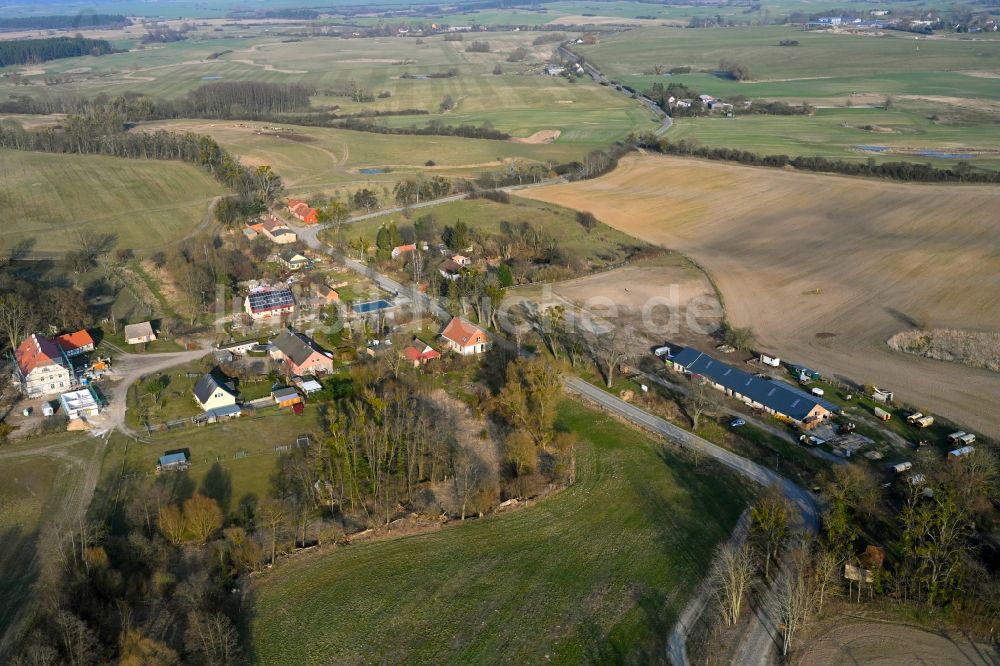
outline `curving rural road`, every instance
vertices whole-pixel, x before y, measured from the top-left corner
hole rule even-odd
[[[682,446],[709,456],[738,473],[766,487],[774,485],[781,487],[786,497],[798,511],[802,521],[802,529],[811,532],[819,531],[819,516],[814,499],[806,490],[769,469],[726,450],[702,438],[628,403],[577,377],[568,377],[563,381],[567,390],[582,396],[630,422]],[[744,666],[766,666],[775,662],[775,652],[779,639],[779,623],[769,587],[758,604],[752,608],[754,620],[741,640],[734,663]],[[688,662],[686,651],[687,633],[708,602],[703,587],[683,611],[668,641],[668,655],[675,666],[686,666]]]

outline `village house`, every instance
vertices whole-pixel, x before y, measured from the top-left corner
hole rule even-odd
[[[332,359],[311,339],[303,334],[285,329],[274,338],[270,352],[270,358],[285,362],[291,374],[296,375],[314,374],[320,372],[332,372],[333,366]]]
[[[405,254],[412,252],[416,250],[416,244],[407,244],[405,245],[401,245],[393,248],[391,252],[391,257],[395,259]]]
[[[293,313],[295,308],[295,302],[291,291],[285,287],[259,287],[249,293],[245,299],[244,306],[245,311],[254,320],[260,320],[275,317],[279,317]]]
[[[95,347],[94,341],[88,331],[84,329],[72,333],[68,333],[57,336],[54,340],[59,347],[63,350],[67,357],[73,357],[85,353],[93,351]]]
[[[288,199],[288,208],[291,214],[298,219],[306,224],[314,224],[318,223],[318,214],[316,210],[303,201],[296,199]]]
[[[15,364],[14,378],[27,398],[32,398],[61,392],[69,388],[75,383],[71,363],[62,348],[53,341],[36,334],[31,334],[19,345],[14,354]]]
[[[259,231],[267,238],[276,244],[287,244],[294,243],[298,238],[296,233],[290,229],[286,223],[273,215],[270,215],[265,221],[261,223]]]
[[[316,285],[315,289],[320,306],[326,306],[340,302],[340,297],[338,292],[327,285],[323,283]]]
[[[831,417],[837,410],[835,405],[779,380],[758,377],[720,361],[693,348],[685,348],[668,360],[666,365],[674,370],[708,382],[712,387],[755,408],[777,417],[795,422],[804,427],[811,427]]]
[[[138,323],[124,326],[124,336],[128,344],[139,344],[151,342],[157,340],[150,321]]]
[[[465,256],[460,254],[457,254],[451,257],[451,259],[456,264],[461,267],[468,267],[472,265],[472,260]]]
[[[489,339],[485,331],[459,317],[453,317],[441,334],[449,349],[461,355],[471,355],[485,352],[489,346]]]
[[[303,255],[292,250],[283,250],[278,256],[278,262],[289,270],[296,271],[301,269],[309,265],[309,259]]]
[[[213,373],[207,373],[201,377],[194,387],[193,391],[196,402],[203,411],[210,412],[236,406],[237,396],[235,389],[231,383],[223,381]]]
[[[407,346],[400,351],[401,356],[410,362],[414,367],[418,367],[424,364],[430,360],[440,358],[441,354],[429,345],[417,338],[414,338],[411,345]]]
[[[439,268],[439,272],[443,278],[452,281],[458,280],[461,275],[461,266],[450,258],[442,263]]]

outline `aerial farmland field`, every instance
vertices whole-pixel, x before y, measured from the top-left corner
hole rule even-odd
[[[94,155],[63,155],[27,152],[0,151],[0,215],[5,221],[5,242],[12,244],[29,237],[36,241],[32,249],[40,251],[61,251],[72,247],[78,231],[117,234],[119,247],[143,250],[162,247],[184,237],[210,218],[212,200],[225,192],[207,173],[192,165],[170,161],[130,160]]]
[[[1000,391],[1000,377],[995,373],[892,352],[885,342],[892,334],[917,326],[995,331],[1000,309],[1000,285],[987,277],[1000,274],[995,212],[1000,204],[1000,191],[992,186],[917,185],[729,165],[705,161],[649,156],[627,158],[614,173],[595,180],[536,188],[524,196],[593,212],[601,221],[644,240],[684,252],[707,270],[721,291],[730,321],[754,328],[761,346],[793,362],[817,366],[828,374],[891,387],[904,400],[996,437],[1000,431],[990,409]]]

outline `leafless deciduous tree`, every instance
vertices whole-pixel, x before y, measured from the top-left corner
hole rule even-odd
[[[726,625],[731,626],[737,623],[754,572],[753,557],[749,546],[745,544],[738,545],[727,542],[719,546],[716,550],[711,573],[715,596]]]
[[[787,655],[796,633],[807,621],[813,609],[813,589],[810,583],[810,556],[807,546],[798,546],[789,553],[787,568],[778,579],[774,592],[773,602],[776,606],[775,610],[779,620],[782,637],[782,654]]]

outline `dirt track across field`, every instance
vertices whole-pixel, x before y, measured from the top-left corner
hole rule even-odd
[[[940,666],[990,666],[1000,662],[1000,655],[993,647],[975,643],[965,637],[939,634],[908,626],[887,623],[855,622],[836,627],[815,639],[802,652],[796,663],[800,666],[856,666],[876,664],[880,666],[909,666],[913,664],[934,664]]]
[[[1000,232],[995,218],[1000,207],[1000,188],[987,186],[919,185],[740,166],[664,156],[627,157],[614,172],[599,179],[532,189],[523,196],[592,212],[602,221],[644,240],[681,251],[700,263],[715,280],[733,324],[753,327],[761,348],[833,375],[894,390],[898,398],[958,422],[964,429],[1000,438],[1000,422],[992,418],[1000,391],[1000,374],[893,352],[884,342],[895,333],[919,326],[1000,331]]]

